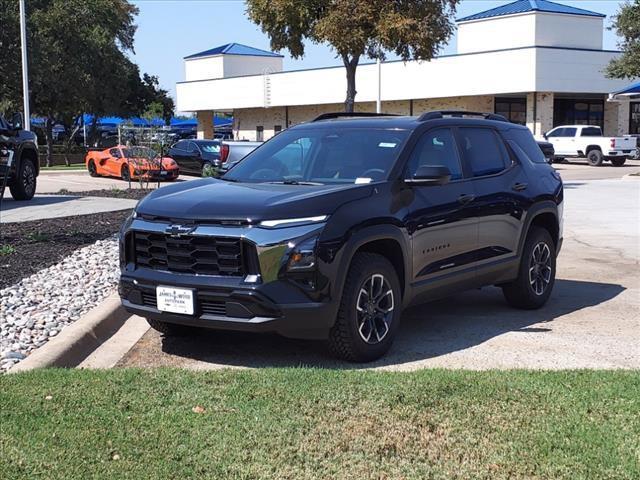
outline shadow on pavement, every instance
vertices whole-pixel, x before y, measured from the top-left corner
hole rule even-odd
[[[224,366],[262,367],[313,366],[324,368],[367,368],[408,363],[436,357],[473,347],[508,332],[523,332],[543,335],[553,330],[553,321],[560,316],[600,304],[612,299],[625,290],[622,285],[568,280],[557,280],[552,297],[546,306],[537,311],[527,311],[510,308],[504,300],[500,289],[493,287],[468,292],[446,299],[412,308],[406,311],[402,318],[402,325],[393,346],[386,356],[375,362],[361,365],[342,362],[331,357],[324,342],[293,340],[274,335],[202,330],[195,330],[193,336],[161,338],[162,353],[183,358],[186,362],[166,361],[171,365],[189,363],[188,359]],[[544,326],[531,327],[542,322]],[[166,363],[159,357],[160,364]]]
[[[1,204],[0,211],[8,211],[19,208],[44,206],[53,205],[79,199],[79,196],[68,196],[60,195],[42,196],[36,195],[31,200],[21,201],[17,201],[13,199],[7,189],[7,190]]]

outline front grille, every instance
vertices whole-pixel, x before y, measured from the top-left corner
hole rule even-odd
[[[198,236],[187,236],[173,237],[167,234],[136,231],[134,235],[136,262],[138,266],[152,269],[179,273],[228,276],[244,276],[244,271],[242,256],[242,241],[238,238]]]

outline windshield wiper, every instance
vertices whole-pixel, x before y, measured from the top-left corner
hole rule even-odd
[[[221,177],[220,177],[217,179],[229,182],[232,182],[237,183],[238,181],[237,179]]]
[[[306,181],[301,181],[290,179],[286,179],[288,180],[278,181],[267,182],[265,183],[273,184],[294,185],[315,186],[320,186],[324,185],[324,184],[316,182]]]

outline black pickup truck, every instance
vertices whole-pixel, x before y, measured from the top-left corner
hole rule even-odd
[[[9,187],[12,197],[16,200],[30,200],[34,196],[36,189],[36,179],[39,173],[39,167],[36,134],[23,129],[23,116],[18,113],[13,115],[11,121],[8,121],[0,114],[0,186],[3,194],[5,186]]]

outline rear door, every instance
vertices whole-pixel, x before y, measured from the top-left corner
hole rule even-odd
[[[474,205],[474,212],[478,220],[478,247],[475,258],[479,277],[485,283],[492,274],[501,275],[501,264],[517,257],[517,251],[527,200],[528,181],[525,173],[517,162],[512,157],[498,131],[491,127],[479,126],[470,126],[458,128],[460,148],[465,162],[471,171],[476,198]],[[534,146],[538,148],[533,137],[529,132],[530,139]]]
[[[432,288],[443,287],[450,288],[452,283],[474,282],[475,276],[473,262],[478,239],[478,227],[473,205],[475,197],[473,184],[465,175],[453,128],[445,127],[437,127],[422,133],[411,154],[405,172],[405,178],[411,178],[420,166],[447,166],[451,173],[451,181],[444,185],[411,185],[412,195],[407,218],[405,223],[412,242],[412,256],[413,282],[418,294],[430,292]]]

